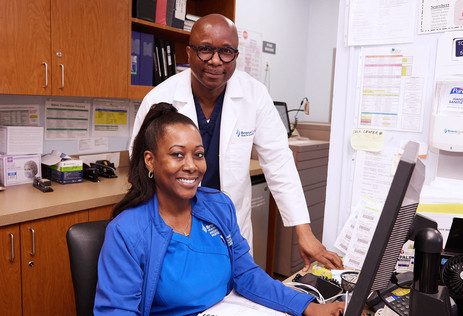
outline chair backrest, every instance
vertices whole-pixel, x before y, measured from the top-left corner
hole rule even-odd
[[[99,255],[104,239],[106,227],[110,220],[87,222],[75,224],[68,229],[66,236],[70,260],[70,265],[75,297],[77,316],[89,316],[93,315],[93,310],[97,279],[97,268]]]

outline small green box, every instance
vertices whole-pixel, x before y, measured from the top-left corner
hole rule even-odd
[[[49,166],[42,163],[42,176],[51,180],[57,182],[61,184],[78,183],[82,182],[83,176],[83,164],[82,160],[72,159],[68,160],[64,160],[54,165]]]

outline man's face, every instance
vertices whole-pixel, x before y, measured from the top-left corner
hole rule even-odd
[[[222,91],[228,81],[233,74],[236,67],[236,57],[231,63],[224,63],[219,57],[217,50],[209,61],[205,62],[199,59],[195,49],[187,46],[187,52],[192,74],[192,86],[199,85],[211,91]],[[205,22],[192,33],[190,41],[190,45],[201,46],[208,46],[220,48],[225,47],[238,48],[238,40],[235,29],[225,22],[213,23]]]

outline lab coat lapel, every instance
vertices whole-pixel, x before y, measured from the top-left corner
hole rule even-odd
[[[232,138],[233,134],[235,130],[236,123],[241,114],[244,110],[245,104],[241,101],[243,97],[243,91],[240,85],[238,80],[236,80],[234,74],[227,83],[222,112],[220,135],[220,155],[224,155],[227,151],[228,146]]]
[[[191,86],[191,70],[189,69],[181,73],[184,77],[182,81],[179,84],[175,91],[175,94],[173,100],[173,105],[177,108],[179,112],[187,116],[192,119],[198,127],[198,122]]]

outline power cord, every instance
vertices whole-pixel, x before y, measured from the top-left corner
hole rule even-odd
[[[297,116],[300,111],[302,111],[306,112],[307,115],[308,113],[308,111],[309,101],[307,97],[304,97],[301,102],[299,108],[297,109],[288,110],[288,113],[293,111],[297,111],[297,112],[294,118],[294,124],[292,129],[289,129],[292,135],[297,126],[298,120],[297,121]],[[301,109],[304,104],[304,110]],[[307,111],[305,110],[306,108],[307,110]]]

